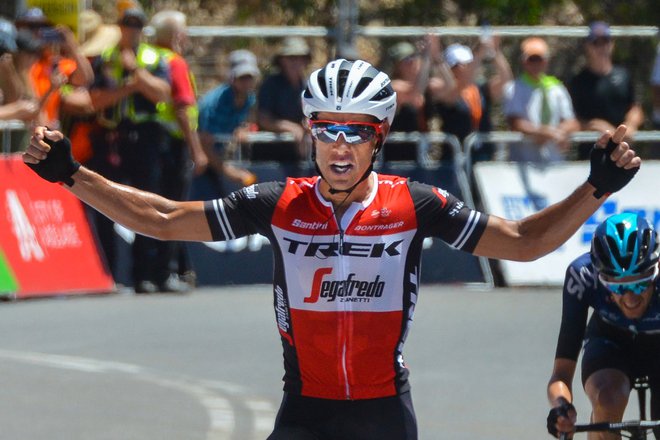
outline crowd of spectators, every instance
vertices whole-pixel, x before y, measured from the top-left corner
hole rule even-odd
[[[0,120],[19,120],[60,129],[72,138],[76,159],[109,178],[178,200],[187,198],[192,182],[202,182],[209,198],[227,193],[223,180],[247,186],[257,181],[256,174],[226,160],[230,152],[247,151],[247,159],[295,163],[309,159],[311,142],[299,101],[313,57],[309,44],[301,37],[285,37],[273,51],[271,59],[260,59],[247,49],[236,49],[227,56],[224,82],[201,94],[184,56],[187,45],[186,16],[178,11],[161,11],[149,19],[136,1],[118,1],[117,22],[108,23],[92,9],[81,13],[77,38],[68,27],[51,22],[39,7],[23,11],[12,21],[0,17]],[[499,128],[524,133],[523,141],[510,144],[508,160],[546,163],[571,158],[586,159],[584,147],[570,143],[571,134],[579,130],[605,131],[625,122],[630,140],[646,121],[640,101],[636,98],[630,71],[612,62],[614,43],[608,24],[594,21],[583,43],[585,67],[565,83],[547,73],[553,54],[546,40],[536,37],[525,38],[520,45],[520,73],[515,77],[497,35],[482,39],[474,46],[454,42],[443,49],[438,35],[429,35],[418,41],[401,41],[390,45],[384,53],[398,101],[392,132],[428,132],[434,129],[455,136],[461,143],[472,132],[489,132],[496,128],[495,118],[502,121]],[[131,279],[137,293],[186,291],[194,280],[183,246],[136,235],[132,248],[134,265]],[[116,261],[113,225],[107,218],[90,211],[109,266],[115,272]],[[417,142],[386,142],[382,161],[414,160],[420,157]],[[654,102],[649,127],[660,128],[660,46],[650,81]],[[481,143],[470,152],[473,161],[494,159],[494,144]],[[277,133],[276,141],[248,142],[252,133],[259,131]],[[20,150],[25,144],[26,131],[13,133],[11,151]],[[452,161],[452,150],[439,145],[437,159]],[[142,30],[150,24],[154,32],[148,42]],[[265,64],[272,66],[268,73],[260,71]]]

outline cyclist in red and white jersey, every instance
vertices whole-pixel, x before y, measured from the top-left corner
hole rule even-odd
[[[402,351],[416,305],[423,238],[437,236],[457,249],[485,257],[526,261],[545,255],[566,241],[612,192],[619,190],[632,178],[642,162],[623,140],[625,126],[602,136],[594,147],[590,177],[564,200],[522,220],[512,221],[475,211],[444,190],[396,176],[375,174],[372,165],[381,149],[395,113],[396,99],[389,77],[363,60],[352,62],[339,59],[312,73],[301,99],[314,143],[312,152],[319,176],[251,185],[221,199],[180,203],[110,181],[72,161],[69,142],[61,133],[37,127],[23,160],[45,179],[64,183],[73,194],[114,220],[142,234],[166,240],[226,240],[259,232],[270,239],[274,254],[274,309],[284,351],[284,398],[270,440],[370,440],[416,440],[417,430]]]

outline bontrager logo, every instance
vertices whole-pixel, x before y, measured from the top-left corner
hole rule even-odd
[[[355,279],[356,273],[349,274],[346,280],[341,280],[331,281],[323,280],[324,277],[332,273],[332,268],[321,268],[316,271],[312,283],[312,288],[309,297],[304,298],[304,303],[317,303],[321,297],[328,302],[334,302],[337,298],[341,302],[370,302],[372,298],[378,298],[382,297],[384,290],[385,282],[380,280],[380,274],[372,281],[363,281]]]
[[[301,241],[290,238],[284,237],[283,240],[289,243],[287,252],[295,255],[301,253],[306,257],[333,257],[341,255],[355,257],[378,258],[385,256],[399,256],[401,253],[398,247],[404,240],[398,240],[387,243],[363,243],[344,241],[340,249],[339,242],[319,242],[315,241],[309,242]]]

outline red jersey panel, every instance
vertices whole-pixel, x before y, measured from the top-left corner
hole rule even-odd
[[[453,247],[469,251],[473,250],[485,227],[487,216],[465,207],[463,203],[443,190],[395,176],[371,174],[373,190],[365,201],[349,205],[339,222],[335,217],[332,204],[323,198],[318,189],[319,177],[290,179],[283,183],[259,184],[239,191],[224,199],[207,202],[206,211],[214,239],[228,239],[259,232],[269,238],[274,250],[274,301],[276,320],[283,344],[286,374],[284,378],[286,391],[312,397],[332,399],[365,399],[391,396],[408,390],[407,371],[402,355],[403,345],[411,323],[417,297],[422,240],[428,236],[440,237]]]

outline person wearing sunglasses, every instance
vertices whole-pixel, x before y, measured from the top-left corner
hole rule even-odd
[[[607,195],[620,189],[633,177],[641,162],[629,145],[620,142],[626,132],[623,126],[596,141],[590,176],[567,198],[529,217],[514,222],[476,211],[443,189],[372,171],[373,165],[386,138],[396,111],[396,96],[388,75],[362,60],[337,59],[312,73],[302,94],[302,107],[313,139],[312,157],[319,175],[251,185],[222,198],[207,201],[177,202],[110,181],[70,160],[70,143],[60,133],[37,127],[23,160],[43,178],[62,183],[81,200],[136,232],[165,240],[221,241],[259,233],[271,240],[274,260],[273,302],[284,355],[284,398],[270,440],[417,440],[417,430],[403,348],[415,310],[420,277],[420,258],[425,237],[436,236],[457,249],[482,256],[526,261],[536,259],[560,246],[605,202]]]
[[[572,382],[581,346],[584,344],[581,367],[582,384],[592,406],[591,422],[621,422],[634,380],[639,377],[648,376],[651,390],[651,419],[660,419],[660,309],[658,272],[659,246],[658,234],[646,219],[634,213],[624,213],[610,216],[595,229],[591,244],[591,250],[574,260],[568,268],[564,284],[562,316],[553,370],[548,386],[548,398],[552,407],[548,416],[548,431],[557,438],[559,432],[572,432],[577,415],[573,404]],[[605,433],[590,433],[590,439],[617,439],[617,435]],[[587,320],[590,307],[594,311]]]
[[[626,138],[630,143],[634,138],[635,134],[644,122],[645,115],[640,100],[635,91],[634,81],[631,72],[626,66],[614,64],[613,58],[615,43],[609,25],[602,21],[594,21],[589,26],[588,34],[583,43],[585,66],[574,76],[568,81],[568,89],[571,96],[575,113],[580,125],[580,130],[604,132],[622,124],[628,127]],[[583,160],[588,159],[590,144],[581,142],[578,146],[578,159]]]

